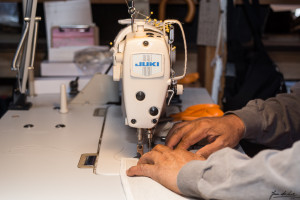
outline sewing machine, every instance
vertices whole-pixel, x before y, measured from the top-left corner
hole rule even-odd
[[[158,122],[160,117],[163,113],[166,103],[166,97],[170,101],[175,94],[180,95],[183,93],[183,86],[176,83],[176,81],[184,77],[186,72],[186,44],[184,32],[180,22],[176,20],[166,20],[162,22],[158,22],[154,20],[138,20],[132,21],[129,25],[130,20],[122,20],[120,24],[129,24],[126,28],[120,31],[115,40],[113,48],[114,54],[113,79],[116,81],[122,80],[122,98],[123,112],[125,120],[125,124],[129,126],[137,129],[137,152],[142,156],[144,151],[143,136],[146,131],[148,142],[148,149],[151,149],[154,129]],[[183,74],[179,76],[175,76],[175,71],[171,68],[175,61],[175,47],[173,46],[174,38],[174,29],[173,24],[178,24],[181,30],[184,43],[185,53],[185,64]]]
[[[56,93],[46,93],[50,85],[44,84],[43,94],[36,90],[36,96],[27,98],[32,103],[32,107],[25,111],[19,111],[9,110],[0,120],[0,157],[2,161],[0,167],[0,199],[28,200],[39,199],[70,199],[74,200],[91,199],[103,199],[122,200],[126,199],[119,173],[121,157],[135,157],[137,144],[136,129],[125,125],[121,107],[117,105],[108,105],[107,102],[114,102],[119,100],[118,83],[113,81],[111,76],[96,74],[92,80],[82,89],[82,79],[79,79],[79,94],[67,105],[68,113],[61,113],[59,108],[60,104],[59,86]],[[192,105],[212,102],[210,96],[204,88],[186,88],[181,98],[183,110]],[[78,162],[82,156],[84,168],[78,168]],[[35,84],[39,84],[43,80],[36,79]],[[93,153],[94,157],[81,155]],[[160,192],[151,190],[151,192]]]
[[[116,38],[113,48],[114,52],[114,73],[113,78],[107,75],[97,74],[82,88],[82,80],[78,80],[80,91],[78,95],[61,108],[66,103],[64,90],[59,94],[59,87],[56,93],[46,93],[50,85],[44,84],[43,95],[36,89],[36,96],[28,97],[28,102],[32,103],[32,107],[27,111],[9,110],[0,121],[0,158],[3,162],[0,166],[0,199],[74,199],[126,199],[119,176],[120,166],[120,157],[135,157],[138,144],[138,152],[142,155],[144,143],[152,143],[152,135],[166,106],[167,95],[169,94],[168,103],[174,94],[182,94],[182,87],[175,82],[185,75],[186,65],[186,58],[182,76],[176,76],[172,69],[175,53],[172,43],[174,37],[172,24],[179,22],[170,20],[161,23],[162,30],[151,24],[136,20],[121,31]],[[206,90],[202,88],[188,88],[182,96],[182,109],[195,104],[212,102]],[[119,100],[118,82],[112,80],[122,80],[123,95],[122,97],[124,118],[121,114],[122,110],[120,106],[107,104]],[[146,132],[148,141],[144,141],[143,136]],[[36,79],[34,84],[40,84],[41,80]],[[137,128],[138,140],[135,134]],[[33,0],[35,6],[37,1]],[[22,84],[24,89],[26,84]],[[35,18],[32,14],[31,19]]]

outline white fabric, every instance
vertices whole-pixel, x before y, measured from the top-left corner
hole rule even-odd
[[[221,57],[224,51],[224,49],[221,49],[221,53],[219,48],[224,48],[225,39],[226,35],[225,36],[226,30],[225,28],[224,30],[224,20],[226,17],[223,12],[222,14],[221,12],[219,20],[218,33],[216,48],[215,52],[215,56],[211,64],[211,66],[215,66],[214,75],[212,86],[212,98],[214,102],[214,103],[218,104],[218,99],[220,88],[221,76],[222,78],[223,64],[222,59]],[[226,7],[224,3],[223,1],[222,7]]]
[[[214,103],[218,104],[218,99],[220,88],[220,81],[221,81],[223,65],[221,57],[217,56],[216,59],[214,74],[212,89],[212,98],[214,102]]]
[[[128,169],[132,166],[136,165],[138,161],[138,159],[132,158],[122,158],[121,162],[120,173],[121,180],[122,184],[126,197],[127,200],[141,200],[139,199],[148,200],[186,200],[188,199],[173,192],[163,186],[155,181],[147,177],[128,177],[126,174],[126,170]]]

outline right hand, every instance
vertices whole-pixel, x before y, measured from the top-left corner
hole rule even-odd
[[[226,147],[230,147],[232,148],[238,145],[239,141],[242,139],[245,129],[244,123],[242,121],[238,116],[231,114],[220,117],[200,118],[192,121],[179,123],[174,125],[172,129],[170,130],[166,139],[166,145],[173,149],[177,144],[176,148],[187,149],[191,146],[204,139],[209,143],[202,148],[197,151],[196,153],[206,158],[211,154],[216,151]]]
[[[185,164],[193,160],[205,160],[201,155],[197,155],[191,152],[181,149],[177,149],[173,150],[166,146],[158,144],[149,152],[143,155],[139,160],[136,166],[134,166],[127,170],[127,176],[144,176],[149,177],[163,185],[167,188],[181,195],[181,193],[177,185],[177,177],[180,170]]]

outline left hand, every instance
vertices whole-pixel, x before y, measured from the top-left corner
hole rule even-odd
[[[180,170],[184,165],[190,161],[195,160],[206,160],[200,155],[198,155],[183,149],[177,149],[173,150],[169,147],[162,145],[156,145],[153,150],[143,155],[138,162],[137,166],[134,166],[127,170],[127,176],[144,176],[149,177],[173,191],[179,194],[181,194],[179,189],[177,185],[177,176]]]
[[[200,141],[206,140],[208,143],[207,145],[197,151],[196,154],[202,155],[203,157],[208,158],[212,153],[217,151],[223,148],[228,147],[234,148],[239,142],[243,137],[245,130],[245,126],[243,121],[237,116],[233,114],[229,114],[221,117],[211,117],[201,118],[191,121],[179,123],[175,124],[169,132],[166,139],[166,145],[173,149],[176,146],[176,148],[187,149],[192,145]]]

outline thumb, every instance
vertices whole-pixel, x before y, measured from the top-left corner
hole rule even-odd
[[[225,148],[225,146],[223,141],[220,137],[218,138],[212,143],[205,146],[197,151],[196,154],[200,155],[206,158],[207,158],[213,153],[223,148]]]
[[[140,164],[136,166],[134,166],[130,168],[126,171],[127,176],[144,176],[149,177],[151,178],[153,173],[153,169],[151,168],[155,167],[153,165],[145,164]]]
[[[192,131],[191,131],[187,134],[183,136],[181,140],[178,144],[176,148],[177,149],[187,149],[191,146],[200,141],[206,137],[206,135],[204,131],[200,129],[201,130],[194,131],[196,130]]]

